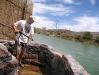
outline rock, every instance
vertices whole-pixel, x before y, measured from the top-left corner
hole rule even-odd
[[[73,75],[73,73],[71,69],[68,69],[71,67],[67,67],[65,62],[62,58],[62,55],[56,51],[56,50],[49,46],[42,44],[37,45],[37,44],[32,45],[32,43],[30,46],[30,43],[27,47],[27,51],[32,54],[33,56],[34,54],[32,53],[38,52],[35,54],[38,54],[38,63],[39,61],[41,65],[42,64],[43,67],[40,67],[40,68],[44,75]],[[28,56],[26,57],[24,58],[23,62],[25,60],[25,62],[29,62],[27,63],[32,62],[30,64],[34,62],[30,59],[26,60],[25,59],[25,58],[30,58]],[[27,52],[26,52],[25,56],[27,54],[28,55]],[[48,71],[49,73],[50,74],[47,73]]]
[[[1,42],[0,44],[0,48],[4,49],[4,50],[8,51],[8,50]]]
[[[1,40],[0,38],[0,43],[5,44],[9,41],[7,40]]]
[[[41,68],[41,71],[46,75],[91,75],[86,72],[88,71],[85,71],[83,67],[75,61],[73,57],[69,55],[63,55],[57,52],[56,50],[49,46],[42,44],[37,45],[39,44],[32,44],[34,45],[30,44],[32,45],[29,44],[27,48],[27,51],[31,53],[33,56],[35,53],[38,54],[38,61],[45,66],[43,67],[45,68]],[[73,67],[73,66],[77,66],[78,68]],[[49,74],[48,74],[44,72],[49,72]],[[71,64],[74,63],[75,64],[76,62],[76,65]],[[28,55],[27,58],[29,58]],[[32,61],[31,61],[32,63],[34,62]],[[27,55],[27,52],[26,53]]]
[[[26,64],[29,64],[34,65],[32,64],[39,66],[41,71],[43,74],[44,75],[91,75],[89,74],[88,74],[86,70],[70,55],[66,54],[67,55],[63,55],[61,54],[51,47],[43,44],[37,44],[39,43],[34,44],[32,43],[28,43],[27,46],[27,48],[25,52],[24,53],[22,61],[23,62]],[[8,46],[13,46],[14,44],[14,43],[12,40],[11,42],[7,43],[9,42],[6,43],[11,44]],[[10,56],[9,52],[7,55]],[[1,71],[3,68],[3,66],[0,67],[2,67]],[[14,63],[10,63],[13,65]],[[15,60],[14,60],[14,61],[18,62]],[[16,67],[18,65],[14,66]],[[15,65],[16,64],[17,64],[16,62]]]
[[[12,57],[11,53],[10,53],[5,49],[7,49],[4,45],[0,43],[0,75],[18,75],[17,69],[18,65],[18,63],[17,59],[13,56]],[[1,48],[1,46],[2,46],[2,47]]]
[[[75,75],[91,75],[89,74],[88,74],[86,70],[84,70],[84,69],[72,56],[68,54],[64,54],[66,55],[62,55],[64,56],[62,57],[68,65],[70,65],[71,68],[74,74]]]

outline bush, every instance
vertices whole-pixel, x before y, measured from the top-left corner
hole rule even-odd
[[[81,35],[77,35],[76,38],[78,40],[82,39],[81,38]]]
[[[89,32],[86,32],[83,36],[84,41],[85,40],[89,40],[93,39],[93,35]]]
[[[96,43],[99,44],[99,36],[97,36],[95,40]]]
[[[63,32],[60,36],[63,38],[67,37],[66,36],[65,32],[64,34]]]
[[[50,35],[50,32],[45,32],[46,35]]]

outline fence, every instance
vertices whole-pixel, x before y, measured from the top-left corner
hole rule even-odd
[[[33,4],[31,0],[0,0],[0,39],[14,39],[14,35],[15,36],[13,31],[14,30],[4,25],[7,25],[11,27],[13,23],[21,19],[27,19],[28,17],[28,16],[32,15]]]

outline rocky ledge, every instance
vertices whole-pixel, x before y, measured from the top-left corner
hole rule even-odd
[[[4,45],[0,43],[0,75],[18,75],[18,70],[17,72],[18,66],[18,62],[16,58],[10,53],[9,53],[7,49]]]
[[[22,62],[25,64],[28,64],[35,65],[39,66],[40,69],[43,74],[44,75],[90,75],[72,56],[67,54],[63,55],[57,52],[56,50],[49,46],[42,44],[37,43],[33,44],[34,43],[28,43],[27,46],[27,48],[23,56]],[[1,48],[3,47],[6,52],[10,55],[12,54],[10,54],[11,52],[14,56],[15,49],[14,51],[14,41],[0,40],[0,44],[1,43],[7,46],[9,52],[6,51],[7,50],[6,47],[1,46],[0,47],[0,51],[2,50]],[[14,62],[17,63],[17,61],[14,57]],[[4,69],[3,67],[2,69],[0,65],[0,71]],[[12,68],[14,67],[10,66],[8,67]],[[12,63],[10,65],[14,63],[12,61]],[[13,74],[11,75],[15,75],[17,74]],[[2,63],[3,65],[5,64],[3,63]],[[15,68],[17,66],[16,64]],[[34,61],[37,60],[36,62]],[[0,56],[1,58],[1,54]],[[0,64],[1,66],[1,62]],[[13,58],[12,59],[13,61]]]

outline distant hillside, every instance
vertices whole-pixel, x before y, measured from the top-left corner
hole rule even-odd
[[[99,36],[99,32],[89,32],[95,37]],[[87,32],[75,32],[76,34],[81,35],[85,34]]]
[[[99,45],[99,32],[76,32],[68,30],[62,29],[50,29],[46,30],[46,28],[41,28],[43,29],[37,28],[34,27],[34,29],[35,33],[42,34],[49,36],[60,38],[65,39],[76,41],[87,43],[92,44]]]

